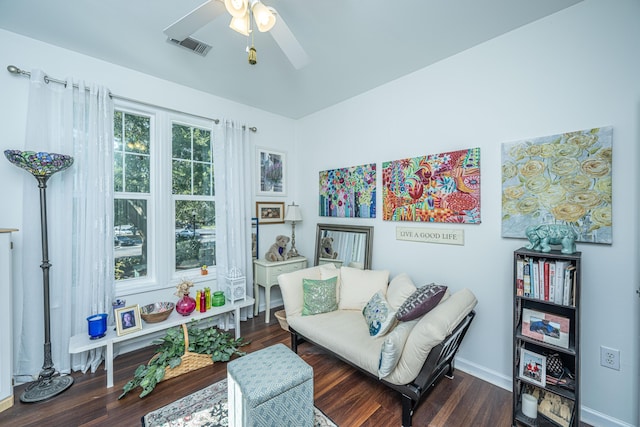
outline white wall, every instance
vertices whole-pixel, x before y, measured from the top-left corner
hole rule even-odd
[[[575,6],[299,121],[298,128],[300,151],[304,150],[300,187],[311,189],[298,198],[306,218],[296,229],[301,252],[313,255],[313,229],[318,221],[374,226],[373,268],[389,268],[393,274],[408,272],[417,283],[442,282],[456,289],[469,286],[478,297],[477,316],[462,346],[459,366],[497,384],[511,388],[512,251],[526,244],[525,240],[501,238],[501,143],[608,125],[614,127],[613,245],[577,245],[583,254],[582,332],[582,392],[583,416],[594,425],[638,425],[638,296],[638,227],[637,223],[640,96],[640,2],[631,0],[587,0]],[[482,224],[455,226],[465,231],[465,246],[454,246],[395,241],[395,228],[412,224],[382,221],[381,189],[378,193],[378,216],[375,220],[323,218],[317,215],[318,171],[373,162],[378,163],[378,186],[382,161],[392,160],[477,146],[481,147]],[[599,346],[621,349],[621,371],[615,371],[599,366]],[[436,229],[438,225],[413,224]]]

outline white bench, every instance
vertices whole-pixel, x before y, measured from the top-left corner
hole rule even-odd
[[[240,338],[240,309],[253,306],[255,302],[253,298],[246,297],[245,299],[236,302],[232,304],[227,301],[225,305],[218,307],[212,307],[204,313],[194,312],[188,316],[183,316],[174,311],[171,314],[166,320],[161,322],[148,324],[143,321],[143,329],[121,336],[117,336],[116,332],[111,326],[103,338],[91,340],[87,332],[72,336],[69,343],[69,353],[74,354],[105,346],[106,346],[105,365],[105,369],[107,373],[107,388],[113,387],[113,374],[114,344],[147,335],[189,322],[193,320],[200,320],[220,315],[225,315],[225,330],[228,330],[228,317],[231,312],[234,312],[235,325],[235,339]]]

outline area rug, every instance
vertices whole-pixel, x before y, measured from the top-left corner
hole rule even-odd
[[[228,426],[227,409],[227,383],[225,379],[145,415],[142,420],[142,427],[217,427]],[[315,422],[313,427],[339,427],[328,418],[323,412],[314,407]]]

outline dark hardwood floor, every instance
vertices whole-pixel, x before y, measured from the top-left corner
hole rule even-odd
[[[150,395],[142,399],[138,397],[139,389],[129,393],[125,398],[118,400],[123,386],[132,376],[137,366],[146,362],[153,356],[153,347],[142,349],[115,358],[114,387],[107,390],[105,373],[102,364],[95,374],[74,373],[75,383],[62,394],[46,401],[28,404],[21,403],[19,397],[26,386],[17,386],[14,391],[15,406],[0,413],[0,426],[119,426],[140,426],[143,415],[226,377],[226,363],[219,363],[160,383]],[[400,395],[309,344],[304,342],[299,348],[299,355],[314,368],[315,404],[341,427],[376,426],[401,426],[401,406]],[[511,393],[457,370],[455,378],[442,380],[414,413],[413,422],[415,427],[430,426],[485,426],[489,427],[509,426],[511,415]],[[281,329],[275,318],[266,326],[263,312],[257,318],[241,323],[242,336],[252,342],[244,348],[249,353],[277,343],[291,344],[289,334]]]

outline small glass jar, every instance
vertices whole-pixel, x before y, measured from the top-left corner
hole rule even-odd
[[[223,306],[225,304],[226,300],[225,296],[223,291],[216,291],[211,298],[211,305],[215,307]]]

